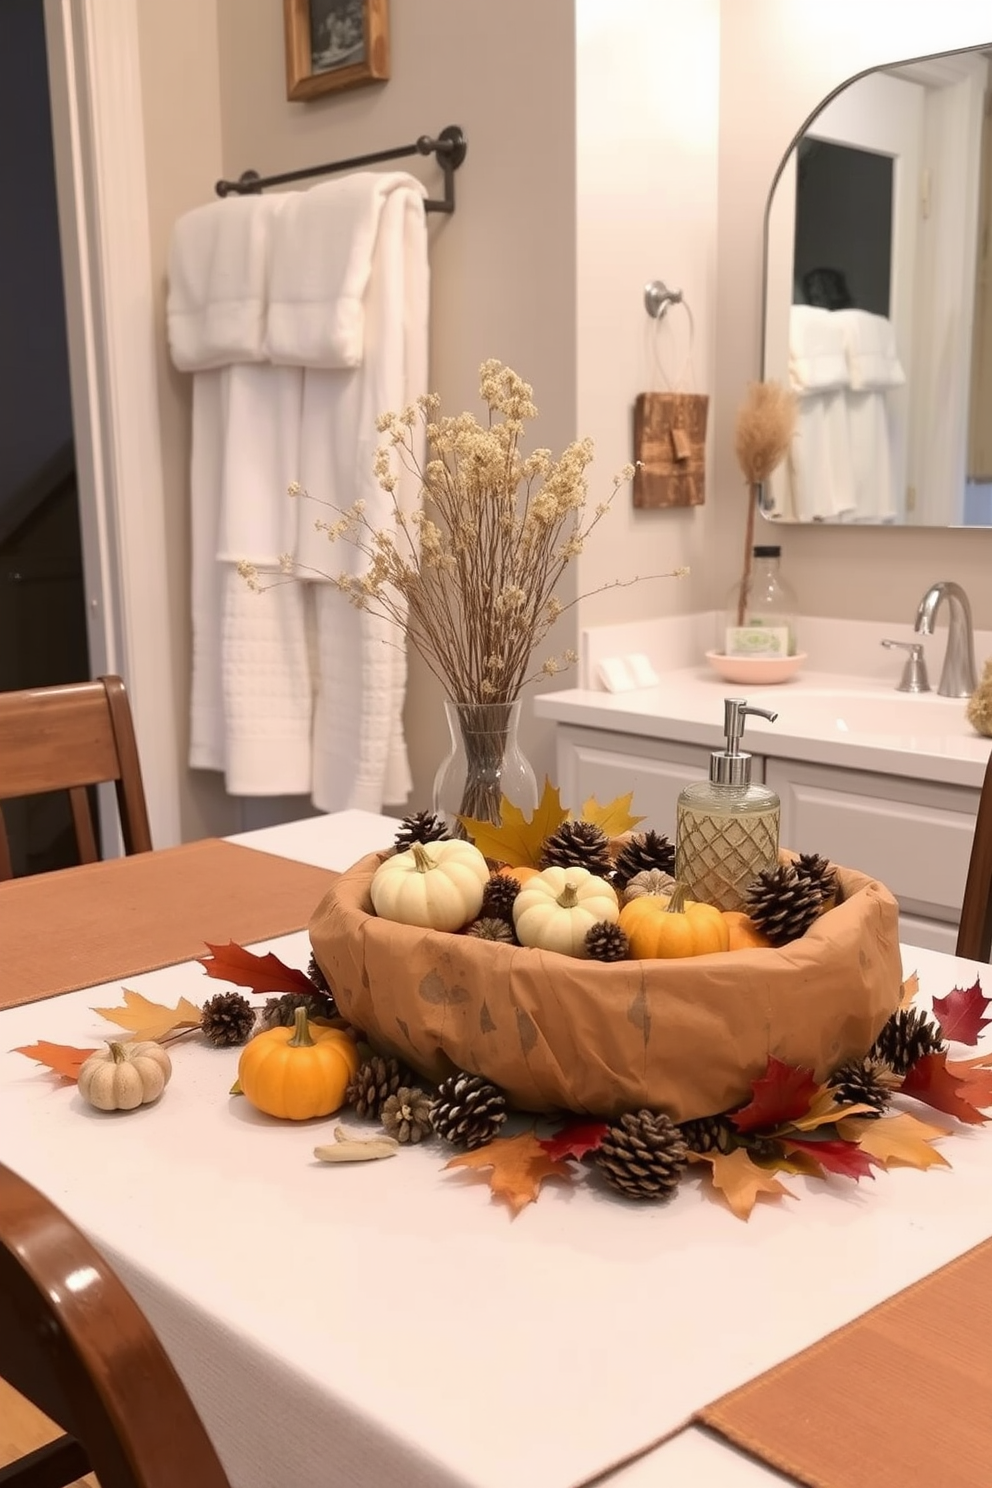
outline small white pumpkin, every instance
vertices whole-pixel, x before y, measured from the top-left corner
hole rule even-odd
[[[472,844],[459,838],[422,844],[416,843],[407,851],[399,852],[383,861],[374,874],[370,888],[373,907],[380,917],[411,925],[442,931],[457,931],[476,918],[481,907],[484,887],[489,878],[489,867],[483,854]]]
[[[78,1088],[84,1099],[95,1108],[106,1111],[131,1110],[157,1099],[162,1093],[171,1075],[172,1067],[169,1053],[154,1041],[111,1042],[107,1048],[95,1051],[82,1065],[78,1077]]]
[[[585,936],[594,924],[604,922],[615,923],[619,915],[618,901],[611,884],[584,868],[552,866],[528,879],[512,904],[517,937],[521,944],[577,957],[586,957]]]

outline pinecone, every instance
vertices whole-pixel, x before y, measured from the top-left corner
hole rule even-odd
[[[500,918],[512,924],[513,912],[513,904],[521,888],[520,882],[517,878],[498,873],[492,874],[484,887],[480,917],[493,918]]]
[[[484,1145],[496,1137],[506,1118],[506,1101],[502,1092],[482,1076],[462,1072],[449,1077],[439,1086],[431,1114],[432,1127],[437,1135],[448,1142],[471,1150]]]
[[[905,1008],[894,1013],[883,1028],[867,1057],[885,1063],[898,1075],[905,1075],[920,1058],[943,1050],[946,1046],[941,1025],[922,1012],[912,1008]]]
[[[362,1063],[346,1089],[345,1102],[354,1107],[357,1116],[379,1118],[386,1100],[412,1081],[410,1073],[396,1058],[374,1056]]]
[[[666,1116],[643,1111],[623,1114],[618,1124],[611,1125],[595,1155],[595,1160],[608,1183],[629,1198],[664,1201],[673,1197],[686,1166],[687,1144],[679,1128]]]
[[[634,874],[621,890],[622,903],[625,904],[638,897],[645,896],[671,896],[678,881],[672,874],[660,869],[647,869]]]
[[[881,1115],[890,1102],[891,1091],[884,1082],[884,1075],[889,1072],[889,1067],[881,1061],[868,1057],[849,1061],[833,1072],[827,1083],[838,1100],[851,1104],[863,1104],[871,1106],[875,1115]],[[869,1113],[861,1113],[867,1117]]]
[[[400,828],[395,835],[394,842],[397,851],[406,851],[415,843],[424,843],[450,839],[450,833],[443,818],[431,812],[422,811],[407,815],[402,820]]]
[[[828,908],[835,902],[838,889],[838,882],[835,868],[829,861],[816,853],[799,855],[798,860],[794,865],[799,874],[817,885],[820,890],[823,905]]]
[[[612,872],[613,866],[608,837],[600,827],[590,822],[569,819],[563,822],[555,832],[544,841],[539,866],[582,867],[599,876],[607,876]]]
[[[315,956],[311,953],[307,968],[307,975],[318,991],[328,997],[333,998],[332,990],[316,960]]]
[[[658,869],[666,873],[673,873],[675,864],[675,850],[665,835],[650,831],[633,835],[619,853],[614,864],[614,884],[622,890],[636,874],[653,869]]]
[[[715,1151],[726,1154],[733,1150],[738,1144],[735,1130],[729,1120],[723,1116],[712,1116],[690,1120],[680,1124],[679,1129],[689,1151],[700,1153]]]
[[[518,944],[512,927],[504,918],[489,916],[481,916],[467,926],[464,933],[470,936],[485,940],[511,944]]]
[[[412,1144],[419,1143],[431,1130],[431,1120],[432,1098],[416,1087],[402,1086],[386,1099],[382,1106],[380,1118],[386,1133],[402,1144],[408,1143]]]
[[[604,921],[593,925],[586,934],[584,943],[587,954],[591,959],[607,962],[617,961],[627,959],[630,954],[630,945],[627,933],[617,924]]]
[[[311,993],[288,993],[268,998],[261,1012],[261,1025],[263,1029],[279,1026],[293,1027],[296,1010],[301,1006],[306,1009],[308,1019],[329,1021],[337,1016],[337,1009],[331,995],[316,990]]]
[[[201,1029],[208,1042],[216,1047],[226,1047],[245,1044],[251,1037],[256,1023],[256,1010],[243,995],[237,992],[215,994],[203,1004],[201,1015]]]
[[[790,864],[779,864],[760,872],[746,890],[747,914],[774,946],[784,945],[802,936],[818,916],[823,899],[818,885],[803,876]]]

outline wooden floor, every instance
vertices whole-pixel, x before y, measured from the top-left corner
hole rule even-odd
[[[60,1430],[29,1403],[0,1380],[0,1466],[5,1465],[60,1435]],[[91,1475],[77,1481],[81,1488],[98,1488],[97,1479]]]

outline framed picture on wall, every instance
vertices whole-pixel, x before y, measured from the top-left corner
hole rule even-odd
[[[284,0],[287,96],[291,100],[306,100],[325,94],[388,79],[390,74],[388,0]]]

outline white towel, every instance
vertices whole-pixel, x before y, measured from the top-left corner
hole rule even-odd
[[[271,362],[314,368],[355,367],[362,361],[366,341],[365,302],[380,230],[380,220],[386,201],[397,192],[416,204],[423,218],[424,187],[406,172],[364,172],[350,175],[289,197],[274,231],[266,342],[267,354]]]
[[[190,470],[192,667],[189,763],[192,768],[223,770],[225,758],[225,720],[222,683],[221,634],[225,585],[216,557],[223,476],[223,388],[224,370],[198,372],[193,379],[192,445]]]
[[[799,399],[796,428],[788,458],[792,505],[796,518],[803,522],[843,520],[855,507],[854,479],[852,469],[847,397],[843,389],[835,389]]]
[[[843,339],[845,354],[849,370],[850,387],[855,391],[883,390],[902,386],[907,381],[899,359],[894,329],[888,318],[857,309],[848,309],[831,313]]]
[[[192,371],[216,368],[238,362],[258,362],[265,358],[267,291],[272,230],[287,197],[277,195],[230,198],[195,209],[177,220],[170,241],[168,268],[167,328],[173,363],[182,370]]]
[[[894,520],[897,514],[895,471],[893,467],[891,429],[886,397],[883,391],[861,391],[847,394],[853,494],[853,520],[857,522],[881,522]]]
[[[790,312],[789,331],[789,376],[792,389],[801,397],[848,386],[850,378],[844,334],[835,314],[822,308],[805,305],[793,305]]]

